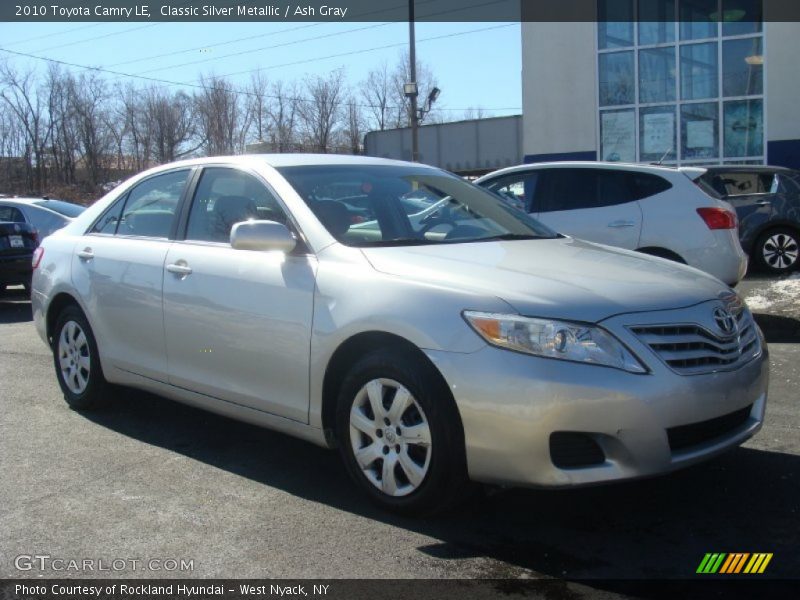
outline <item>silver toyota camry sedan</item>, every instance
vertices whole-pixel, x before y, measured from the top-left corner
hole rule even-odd
[[[549,487],[578,486],[660,474],[704,460],[742,443],[761,428],[767,396],[768,364],[765,340],[744,302],[722,282],[685,265],[559,235],[485,190],[443,171],[417,164],[370,158],[323,155],[256,155],[183,161],[149,170],[119,186],[63,229],[45,240],[34,255],[33,310],[38,333],[53,350],[56,375],[68,405],[81,410],[100,407],[117,385],[130,386],[339,449],[350,475],[369,496],[387,509],[414,514],[435,512],[464,497],[471,483]]]

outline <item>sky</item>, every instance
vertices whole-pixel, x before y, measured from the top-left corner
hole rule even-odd
[[[105,68],[122,73],[179,82],[197,83],[201,74],[230,75],[232,82],[242,86],[251,78],[248,72],[260,68],[263,75],[272,80],[300,81],[307,75],[324,75],[343,67],[350,85],[356,85],[385,60],[392,68],[408,46],[408,23],[185,23],[0,23],[0,48],[85,66]],[[463,118],[465,109],[481,107],[489,117],[521,113],[521,58],[520,23],[474,23],[420,23],[416,25],[417,57],[435,73],[441,93],[436,106],[452,119]],[[44,71],[47,65],[42,61],[0,52],[0,60],[4,57],[20,68],[36,66]],[[110,81],[122,77],[108,74],[106,78]],[[67,67],[77,73],[81,68]]]

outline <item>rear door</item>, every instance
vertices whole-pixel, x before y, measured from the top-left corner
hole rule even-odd
[[[637,249],[642,227],[642,212],[631,187],[629,173],[621,170],[570,167],[545,169],[541,172],[536,191],[533,212],[538,219],[556,231],[578,238],[628,249]]]
[[[162,290],[164,262],[177,225],[177,212],[192,172],[188,167],[156,174],[138,183],[107,210],[78,242],[72,264],[73,282],[84,300],[103,357],[120,369],[161,381],[167,381],[166,354],[163,323]]]
[[[189,211],[184,236],[169,249],[164,269],[164,320],[170,383],[186,389],[306,423],[308,419],[308,378],[313,302],[317,259],[300,247],[290,254],[232,249],[229,242],[230,230],[235,223],[250,219],[279,221],[292,228],[286,212],[273,192],[261,179],[246,171],[222,166],[204,168]]]

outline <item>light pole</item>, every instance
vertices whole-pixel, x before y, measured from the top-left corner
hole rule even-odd
[[[410,118],[412,142],[412,151],[411,160],[417,163],[419,155],[418,122],[417,102],[418,90],[416,74],[415,28],[415,0],[409,0],[409,36],[410,82],[404,85],[404,89],[405,95],[410,99]]]

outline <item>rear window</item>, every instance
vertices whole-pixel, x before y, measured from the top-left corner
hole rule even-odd
[[[48,209],[70,218],[74,218],[80,215],[85,209],[85,207],[65,201],[48,199],[35,202],[34,204]]]
[[[709,171],[700,178],[721,196],[736,196],[773,193],[777,190],[777,181],[774,173],[767,171],[752,172],[744,171]]]

